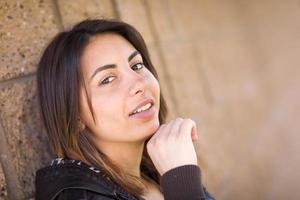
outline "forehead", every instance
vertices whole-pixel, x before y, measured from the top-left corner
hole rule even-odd
[[[81,59],[81,65],[88,74],[92,70],[102,65],[111,64],[115,64],[120,61],[128,58],[128,57],[135,49],[132,44],[123,37],[115,33],[103,33],[91,37],[88,44],[84,50]]]

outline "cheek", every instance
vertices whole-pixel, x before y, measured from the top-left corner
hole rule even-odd
[[[149,80],[152,92],[158,97],[156,98],[159,98],[160,92],[160,86],[158,81],[151,73],[151,77],[150,75]]]
[[[106,96],[100,95],[102,96],[95,96],[93,104],[95,118],[97,125],[97,127],[101,128],[102,127],[109,127],[113,128],[115,123],[121,123],[122,117],[124,112],[123,111],[124,106],[122,103],[122,99],[120,99],[120,95],[112,95]],[[115,93],[118,94],[120,93]]]
[[[82,88],[80,95],[79,104],[79,112],[80,118],[83,122],[85,124],[89,127],[93,126],[93,119],[91,111],[89,105],[88,106],[88,101],[86,97],[85,93]]]

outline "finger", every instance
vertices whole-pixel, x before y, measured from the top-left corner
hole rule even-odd
[[[196,123],[192,120],[188,118],[186,119],[184,119],[180,128],[180,137],[183,137],[183,139],[191,140],[190,139],[193,141],[197,140],[198,136],[197,137],[197,132]]]
[[[197,141],[198,140],[198,136],[197,127],[196,126],[192,128],[192,130],[191,137],[193,142]]]
[[[179,135],[180,127],[181,125],[184,120],[183,118],[177,118],[171,121],[173,122],[170,124],[170,128],[168,134],[167,132],[168,136],[167,136],[168,138],[173,137],[177,137],[178,133]]]
[[[165,139],[169,138],[169,136],[170,138],[172,134],[172,130],[174,127],[175,129],[177,125],[176,124],[176,119],[174,119],[165,124],[165,127],[163,129],[159,130],[161,133],[160,132],[161,136],[159,137],[163,137]]]
[[[166,124],[162,124],[158,129],[153,135],[150,140],[154,140],[158,138],[158,136],[159,138],[161,134],[165,129],[167,125]]]

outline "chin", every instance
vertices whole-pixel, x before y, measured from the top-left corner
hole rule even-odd
[[[138,128],[137,133],[138,134],[142,136],[143,137],[139,139],[146,140],[150,137],[155,134],[155,133],[159,128],[160,127],[159,120],[157,119],[155,120],[154,120],[149,123],[145,126],[141,127]]]
[[[151,135],[155,134],[155,132],[159,129],[160,125],[159,120],[157,119],[153,121],[149,126],[149,128],[147,128],[147,132],[146,135],[149,136],[153,136]]]

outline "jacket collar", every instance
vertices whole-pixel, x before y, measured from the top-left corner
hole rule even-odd
[[[52,161],[51,165],[38,170],[36,173],[36,178],[35,182],[36,190],[36,199],[51,200],[55,199],[61,191],[70,188],[77,188],[89,190],[94,192],[119,199],[121,198],[117,196],[124,197],[121,199],[136,200],[138,199],[134,197],[110,180],[108,176],[101,171],[93,167],[89,166],[82,162],[77,160],[72,160],[66,159],[58,158]]]

